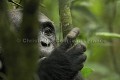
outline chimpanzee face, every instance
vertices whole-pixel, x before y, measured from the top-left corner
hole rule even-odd
[[[46,56],[50,55],[51,51],[52,52],[56,45],[56,41],[55,30],[53,23],[51,20],[41,13],[39,18],[40,26],[39,38],[40,42],[39,44],[41,53],[41,56]]]
[[[50,55],[50,54],[53,50],[55,47],[56,43],[55,28],[53,22],[47,17],[43,14],[41,13],[39,13],[38,18],[39,23],[40,27],[38,39],[39,40],[38,45],[39,43],[39,49],[41,53],[41,55],[39,56],[44,57],[45,55],[45,57],[49,55]],[[15,29],[19,31],[19,29],[22,19],[22,10],[14,10],[10,12],[9,15],[10,20],[13,25],[14,25]]]

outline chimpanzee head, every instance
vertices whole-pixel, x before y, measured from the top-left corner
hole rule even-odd
[[[47,56],[52,52],[56,45],[56,39],[55,32],[55,28],[53,22],[43,14],[41,13],[40,12],[39,18],[40,28],[39,37],[38,38],[40,42],[39,44],[42,57],[43,56]]]
[[[40,57],[42,57],[50,55],[51,51],[52,52],[56,45],[56,42],[55,29],[53,22],[47,17],[43,14],[41,13],[40,12],[38,16],[40,17],[38,19],[40,27],[38,39],[39,44],[39,48],[41,53]],[[19,29],[22,19],[22,10],[12,10],[11,12],[10,10],[9,16],[11,23],[14,25],[15,29],[15,30],[19,31]]]

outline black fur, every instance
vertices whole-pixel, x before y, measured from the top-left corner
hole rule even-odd
[[[73,45],[69,45],[72,43],[66,42],[67,43],[63,42],[60,46],[53,51],[49,57],[44,59],[39,65],[38,73],[40,80],[75,80],[73,79],[78,80],[83,80],[80,74],[77,77],[78,71],[80,71],[83,67],[83,63],[86,59],[86,56],[83,54],[86,49],[84,45],[78,44],[73,47]],[[69,39],[68,40],[69,42]]]

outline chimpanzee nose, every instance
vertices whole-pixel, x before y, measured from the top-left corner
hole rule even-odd
[[[41,45],[44,47],[49,47],[50,45],[50,43],[46,43],[42,41],[41,40]]]

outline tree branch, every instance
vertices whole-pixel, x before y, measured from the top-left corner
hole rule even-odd
[[[33,40],[37,40],[39,27],[38,22],[37,16],[38,12],[37,12],[38,10],[39,0],[24,0],[24,4],[23,17],[21,30],[20,35],[20,37],[18,37],[19,34],[12,30],[14,28],[11,28],[10,23],[8,17],[8,11],[6,6],[7,6],[6,0],[1,0],[0,3],[0,42],[2,46],[2,48],[4,52],[3,54],[5,59],[5,64],[7,71],[6,70],[7,75],[7,79],[10,80],[33,80],[33,77],[36,71],[37,66],[38,54],[38,43],[33,42],[29,43],[17,42],[17,39],[23,40],[24,39]]]
[[[59,11],[61,24],[60,26],[61,26],[63,34],[63,39],[65,37],[72,28],[72,21],[70,9],[70,0],[59,0]]]

